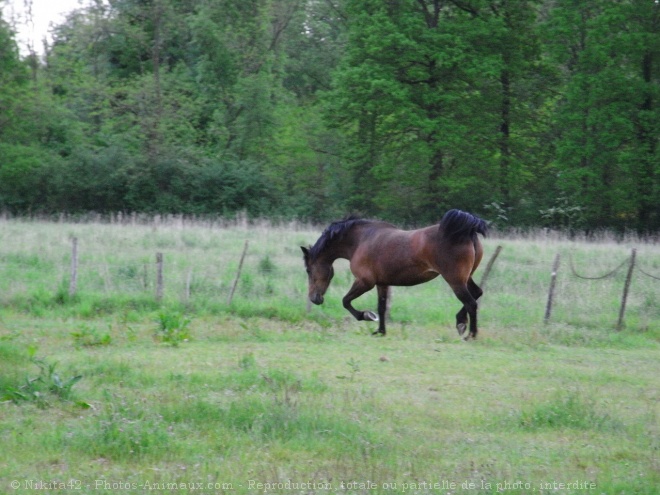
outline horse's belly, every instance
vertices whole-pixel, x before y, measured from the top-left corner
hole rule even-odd
[[[381,284],[383,285],[404,286],[412,286],[427,282],[436,278],[440,273],[433,271],[428,271],[417,271],[411,272],[405,271],[393,274],[386,283]]]

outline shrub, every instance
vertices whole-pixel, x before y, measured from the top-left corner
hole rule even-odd
[[[176,347],[181,343],[190,340],[191,336],[188,327],[191,321],[191,319],[178,312],[170,312],[160,311],[158,319],[158,327],[154,336],[157,340]]]

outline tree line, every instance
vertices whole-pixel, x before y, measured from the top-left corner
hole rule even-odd
[[[246,210],[247,214],[324,221],[352,212],[411,225],[437,221],[448,208],[469,209],[502,226],[542,226],[583,230],[606,228],[650,233],[660,231],[660,3],[655,0],[104,0],[91,0],[53,28],[53,40],[24,56],[19,53],[11,20],[0,18],[0,209],[17,214],[60,212],[140,212],[224,215]]]

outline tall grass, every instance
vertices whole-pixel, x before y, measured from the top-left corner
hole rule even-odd
[[[252,226],[244,220],[223,224],[187,221],[176,216],[168,221],[158,220],[146,225],[134,220],[130,223],[54,223],[0,219],[0,305],[39,316],[54,314],[91,318],[106,314],[144,315],[160,308],[155,299],[155,253],[164,253],[165,306],[182,313],[201,315],[235,314],[242,317],[260,315],[297,323],[309,319],[337,321],[347,315],[340,302],[353,280],[345,260],[336,261],[336,274],[324,306],[307,311],[306,279],[298,246],[315,242],[322,228],[291,224],[276,226],[261,223]],[[638,268],[660,277],[660,250],[657,245],[606,240],[599,242],[576,242],[539,235],[535,237],[485,239],[486,261],[498,243],[504,248],[491,273],[481,304],[481,326],[525,331],[535,327],[542,333],[554,327],[560,335],[568,328],[592,331],[611,330],[617,321],[627,266],[605,280],[589,281],[574,277],[569,268],[569,259],[583,276],[601,276],[627,260],[633,245],[638,249]],[[442,279],[416,287],[394,289],[392,320],[403,325],[428,325],[451,326],[459,304]],[[636,269],[628,301],[625,322],[629,331],[658,332],[660,283]],[[557,252],[562,256],[550,328],[542,326],[552,263]],[[68,291],[72,236],[78,238],[80,263],[77,295],[70,297]],[[250,245],[233,302],[229,307],[226,300],[237,273],[242,247],[247,239]],[[355,303],[369,308],[375,308],[375,295],[368,293]],[[475,275],[478,282],[481,278],[481,268]]]

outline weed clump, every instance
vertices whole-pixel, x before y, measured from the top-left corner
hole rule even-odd
[[[520,414],[519,425],[526,430],[553,429],[561,429],[565,428],[583,430],[600,430],[615,423],[609,415],[600,413],[596,408],[594,401],[584,397],[575,391],[564,395],[560,394],[544,402],[532,405],[524,409]]]
[[[56,369],[58,363],[49,363],[44,359],[35,357],[36,349],[29,349],[28,354],[29,362],[36,366],[40,370],[36,376],[27,375],[23,380],[15,380],[7,379],[0,383],[0,401],[10,401],[16,404],[25,403],[32,403],[41,408],[47,408],[53,398],[65,401],[71,401],[73,397],[72,390],[75,384],[82,379],[82,375],[75,375],[71,377],[63,377]],[[80,401],[79,405],[87,405]]]
[[[79,429],[73,433],[65,434],[59,439],[63,447],[75,450],[86,455],[119,461],[124,461],[146,458],[156,459],[161,458],[173,448],[170,441],[171,434],[161,416],[144,409],[138,404],[128,402],[122,397],[112,395],[106,391],[107,405],[103,406],[98,412],[89,417],[89,421],[84,428]]]
[[[176,312],[169,312],[161,311],[158,316],[158,326],[154,335],[156,340],[175,347],[181,343],[189,341],[191,337],[189,326],[191,319],[180,313]]]
[[[259,261],[258,269],[260,274],[264,276],[268,276],[276,273],[276,267],[275,263],[271,260],[270,256],[267,255]]]
[[[79,327],[79,329],[71,333],[74,342],[74,346],[78,348],[83,347],[106,346],[111,344],[112,338],[109,332],[101,332],[89,325],[84,324]]]

